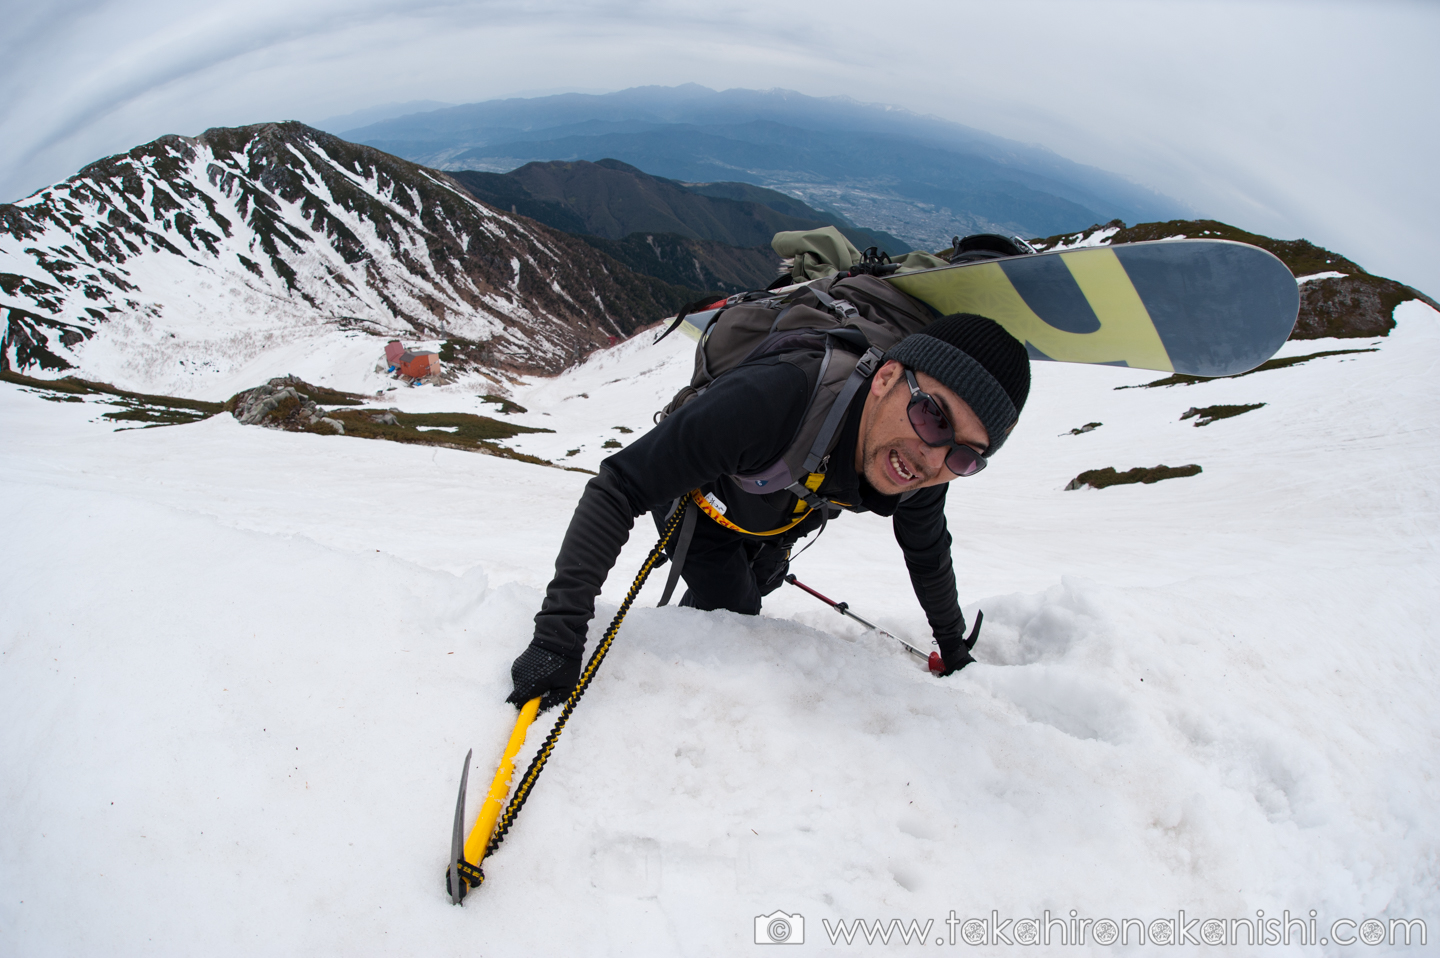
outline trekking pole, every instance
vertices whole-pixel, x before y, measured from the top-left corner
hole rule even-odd
[[[493,798],[497,809],[507,791],[514,758],[523,744],[526,732],[539,707],[539,698],[532,699],[523,706],[478,821],[469,838],[462,844],[459,839],[463,829],[465,793],[470,757],[468,753],[462,777],[452,837],[451,862],[446,871],[447,889],[453,904],[461,904],[468,890],[478,886],[485,880],[481,864],[503,841],[532,790],[571,714],[594,678],[632,604],[688,510],[676,509],[640,569],[635,580],[612,621],[585,665],[578,683],[566,699],[554,724],[531,762],[504,811],[489,825],[485,820]],[[479,835],[484,835],[483,851]]]
[[[794,574],[787,574],[784,580],[820,600],[844,615],[882,636],[898,642],[913,655],[925,661],[930,671],[938,673],[943,672],[945,668],[943,660],[938,651],[925,652],[908,641],[876,626],[850,611],[847,602],[837,602],[800,582]]]

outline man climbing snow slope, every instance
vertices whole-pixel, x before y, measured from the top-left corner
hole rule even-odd
[[[580,678],[587,625],[594,614],[594,601],[638,516],[651,511],[660,526],[677,507],[693,511],[666,550],[688,586],[680,605],[757,615],[764,596],[782,584],[793,543],[841,510],[890,516],[918,600],[926,614],[948,674],[973,661],[957,594],[944,508],[948,482],[980,471],[1013,430],[1028,395],[1031,373],[1026,349],[995,322],[972,314],[957,314],[927,324],[884,351],[868,351],[834,401],[827,455],[807,465],[809,485],[792,482],[780,463],[816,414],[814,401],[820,364],[813,350],[777,351],[738,364],[668,415],[648,434],[603,462],[598,475],[588,483],[563,541],[529,647],[513,662],[510,702],[518,706],[540,694],[544,709],[563,701]]]

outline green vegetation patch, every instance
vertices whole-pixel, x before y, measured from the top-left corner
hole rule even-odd
[[[25,387],[44,399],[60,402],[85,402],[87,397],[95,397],[94,401],[121,407],[118,411],[104,413],[101,418],[118,423],[136,423],[133,429],[198,422],[225,410],[225,404],[184,398],[140,393],[119,389],[109,384],[69,377],[53,380],[37,379],[7,370],[0,370],[0,380]]]
[[[119,403],[125,407],[120,410],[103,414],[103,419],[115,422],[140,423],[142,427],[176,425],[201,421],[209,416],[191,410],[124,402]]]
[[[33,388],[80,395],[110,395],[150,405],[187,409],[212,415],[224,410],[224,404],[178,397],[139,393],[121,389],[109,384],[69,377],[53,380],[37,379],[7,370],[0,370],[0,380]]]
[[[523,414],[528,412],[527,408],[520,405],[504,397],[493,394],[486,394],[479,397],[485,402],[500,405],[499,414],[506,414],[519,413]]]
[[[1301,356],[1272,359],[1265,362],[1253,369],[1226,377],[1203,377],[1177,373],[1162,379],[1139,385],[1114,387],[1118,390],[1138,388],[1166,387],[1176,385],[1188,385],[1228,378],[1239,378],[1265,371],[1298,365],[1315,359],[1327,356],[1377,352],[1378,348],[1361,349],[1347,349],[1323,351]]]
[[[493,455],[541,465],[552,465],[547,460],[515,451],[497,442],[525,433],[550,433],[551,429],[523,426],[469,413],[429,413],[419,414],[377,410],[347,410],[331,411],[328,416],[343,423],[346,436],[437,446],[483,452]],[[318,423],[306,431],[325,433],[329,431],[323,424]]]
[[[1248,232],[1220,221],[1210,220],[1177,220],[1138,224],[1130,228],[1119,219],[1108,222],[1105,227],[1118,227],[1119,231],[1110,240],[1110,245],[1161,240],[1180,235],[1193,239],[1214,239],[1241,242],[1267,250],[1281,260],[1297,276],[1333,271],[1352,274],[1365,272],[1361,267],[1344,257],[1303,239],[1287,241]],[[1069,233],[1037,240],[1036,245],[1048,250],[1075,233]]]
[[[601,447],[607,449],[615,449],[622,448],[622,444],[618,441],[614,439],[608,439],[604,442],[603,442]]]
[[[1198,427],[1207,425],[1217,420],[1230,418],[1264,407],[1266,403],[1257,403],[1241,405],[1216,405],[1198,408],[1192,407],[1180,416],[1180,421],[1197,418],[1194,425]]]
[[[316,404],[331,406],[361,406],[373,400],[357,394],[310,384],[294,376],[286,376],[272,381],[292,386]],[[250,390],[245,390],[229,398],[221,407],[222,411],[233,412],[238,398]]]
[[[1061,435],[1077,435],[1090,432],[1104,424],[1100,422],[1090,422],[1080,427],[1071,429],[1069,432]]]
[[[331,406],[359,406],[371,401],[364,396],[320,386],[316,386],[305,384],[305,394],[317,404]]]
[[[1177,467],[1172,467],[1163,464],[1149,468],[1136,467],[1119,474],[1113,467],[1082,472],[1066,486],[1066,490],[1075,490],[1087,485],[1093,488],[1099,489],[1114,485],[1138,483],[1150,484],[1161,480],[1198,475],[1203,471],[1200,465],[1194,464]]]

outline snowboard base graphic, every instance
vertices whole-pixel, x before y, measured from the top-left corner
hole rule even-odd
[[[1299,313],[1299,290],[1291,271],[1271,253],[1246,244],[1219,240],[1166,240],[1035,254],[886,276],[894,286],[945,315],[967,311],[994,319],[1024,344],[1033,358],[1082,363],[1120,365],[1209,377],[1232,375],[1252,369],[1273,356],[1290,335]]]

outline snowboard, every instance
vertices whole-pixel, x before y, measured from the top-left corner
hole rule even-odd
[[[1247,371],[1270,359],[1289,336],[1298,317],[1299,290],[1292,272],[1273,254],[1248,244],[1222,240],[1180,239],[1046,252],[885,276],[897,288],[945,315],[968,312],[994,319],[1025,345],[1033,358],[1080,363],[1119,365],[1208,377],[1228,376]]]

